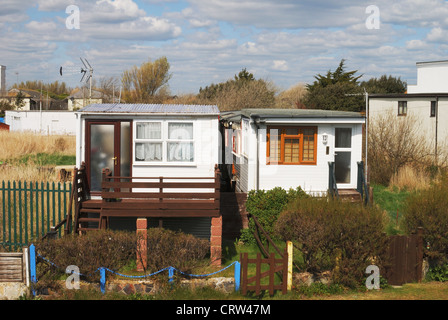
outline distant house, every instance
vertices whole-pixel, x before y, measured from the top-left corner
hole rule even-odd
[[[391,113],[398,119],[411,116],[415,119],[421,133],[421,137],[427,140],[430,144],[433,150],[435,160],[448,157],[448,68],[448,60],[444,61],[417,62],[417,69],[417,85],[408,85],[407,93],[403,94],[375,94],[369,95],[369,121],[373,121],[386,113]]]
[[[228,173],[234,184],[236,191],[245,193],[251,190],[267,190],[277,187],[281,187],[285,189],[301,187],[305,191],[311,194],[319,195],[326,194],[331,187],[332,173],[329,166],[334,164],[335,181],[338,189],[357,189],[359,164],[362,160],[362,128],[366,118],[361,113],[335,111],[296,109],[246,109],[241,111],[229,112],[222,112],[220,117],[223,131],[224,161],[227,165]]]
[[[72,91],[71,95],[67,98],[68,110],[73,111],[79,110],[91,104],[99,104],[103,103],[104,93],[100,91],[93,89],[90,96],[90,90],[85,87],[77,88]]]
[[[20,110],[5,110],[5,124],[7,124],[10,131],[21,132],[28,131],[36,133],[51,135],[76,135],[76,118],[74,112],[46,110],[38,111],[40,110],[30,110],[26,111]]]
[[[65,101],[61,100],[54,99],[43,94],[39,91],[27,89],[12,88],[8,91],[7,95],[0,98],[0,99],[13,105],[16,110],[28,111],[37,110],[67,110],[67,105]]]

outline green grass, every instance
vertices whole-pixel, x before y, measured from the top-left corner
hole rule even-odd
[[[28,154],[20,158],[14,159],[6,162],[14,164],[35,164],[41,166],[47,166],[68,165],[74,165],[76,162],[76,156],[72,155],[65,155],[57,153],[47,154],[49,153],[39,153],[35,154]]]
[[[410,191],[402,190],[396,188],[392,190],[386,186],[378,185],[373,185],[373,195],[374,201],[382,210],[386,211],[390,221],[386,231],[389,234],[399,234],[403,231],[400,230],[400,221],[402,217],[404,208],[404,204],[406,200],[411,193]]]

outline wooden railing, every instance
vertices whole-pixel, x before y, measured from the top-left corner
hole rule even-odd
[[[333,162],[328,162],[329,168],[329,192],[332,197],[339,198],[339,194],[336,181],[335,170],[335,163]]]
[[[363,161],[359,161],[361,162],[358,162],[358,173],[357,186],[357,190],[361,195],[361,197],[364,201],[365,206],[369,203],[370,195],[370,191],[367,182],[364,169],[364,165]]]
[[[220,172],[216,165],[214,177],[127,177],[113,176],[109,169],[103,169],[101,198],[102,196],[101,213],[101,218],[112,217],[214,217],[220,216]]]

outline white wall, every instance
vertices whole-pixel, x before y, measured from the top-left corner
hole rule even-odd
[[[132,176],[139,177],[214,177],[214,172],[215,164],[219,164],[220,135],[217,116],[211,117],[198,116],[196,117],[182,117],[182,119],[192,121],[194,125],[195,162],[182,164],[142,164],[135,161],[134,152],[134,144],[131,146],[132,150]],[[85,161],[85,117],[82,117],[82,113],[77,113],[80,118],[77,121],[77,159],[76,163],[79,167],[81,162]],[[175,121],[180,119],[179,115],[160,117],[149,117],[144,115],[132,117],[125,115],[115,115],[111,118],[109,115],[109,120],[124,120],[143,121],[148,120],[153,121],[160,120]],[[106,117],[99,115],[94,119],[108,119]]]
[[[10,131],[28,131],[45,134],[56,135],[76,135],[76,118],[74,112],[54,111],[5,111],[5,123],[10,125]]]
[[[417,63],[417,85],[408,85],[407,89],[407,93],[448,93],[448,61],[442,61],[438,62]]]
[[[279,186],[285,189],[301,187],[306,192],[317,195],[326,193],[328,189],[329,177],[329,169],[328,162],[334,162],[334,142],[335,128],[348,127],[352,128],[351,183],[347,185],[338,185],[338,188],[356,188],[357,180],[357,162],[362,160],[362,123],[319,123],[311,123],[313,122],[302,123],[296,122],[297,125],[312,126],[318,126],[317,139],[317,161],[316,165],[266,165],[266,125],[260,126],[259,137],[260,141],[259,182],[259,189],[269,190]],[[248,191],[257,189],[256,134],[256,130],[253,124],[250,140],[250,153],[248,169]],[[323,144],[323,136],[325,133],[328,137],[327,144]],[[328,156],[326,153],[326,146],[330,147]]]
[[[437,129],[437,146],[438,152],[444,156],[448,156],[448,98],[444,97],[438,97],[438,112],[437,117],[431,117],[430,114],[431,101],[435,101],[437,97],[418,97],[406,96],[400,99],[394,98],[371,98],[369,102],[369,117],[372,121],[379,116],[391,113],[398,119],[398,100],[407,101],[407,117],[411,117],[415,119],[417,128],[421,134],[427,141],[431,148],[435,154],[436,136],[436,127]]]

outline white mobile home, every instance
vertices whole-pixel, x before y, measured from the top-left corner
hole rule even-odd
[[[74,112],[62,111],[50,111],[46,110],[40,111],[23,111],[5,110],[5,123],[10,126],[10,131],[14,131],[18,132],[29,131],[42,134],[53,135],[76,135],[75,119],[76,119]]]
[[[147,222],[149,227],[161,227],[192,234],[198,237],[211,239],[211,260],[220,265],[221,253],[222,219],[219,206],[220,187],[220,177],[216,168],[219,162],[219,109],[215,106],[190,105],[120,104],[92,104],[75,113],[77,117],[76,166],[84,168],[83,181],[87,181],[87,189],[84,184],[82,189],[90,192],[76,206],[75,226],[81,225],[78,230],[95,228],[136,229],[136,218],[149,218]],[[119,187],[102,187],[118,182]],[[106,175],[110,170],[113,177],[107,180]],[[112,198],[107,198],[111,193],[115,193]]]
[[[334,111],[294,109],[246,109],[235,112],[223,112],[221,118],[226,152],[225,163],[231,164],[232,168],[228,170],[233,181],[237,192],[247,192],[251,190],[267,190],[277,187],[281,187],[285,189],[301,187],[306,192],[317,195],[326,194],[330,188],[329,183],[335,178],[338,189],[354,189],[358,188],[359,163],[362,162],[363,128],[366,119],[361,113]],[[334,176],[332,173],[334,163]]]
[[[76,158],[78,167],[85,161],[91,192],[100,191],[101,173],[102,169],[107,167],[113,171],[115,175],[139,177],[202,177],[213,176],[215,166],[218,162],[218,146],[219,136],[218,119],[219,109],[215,106],[181,105],[121,104],[92,104],[75,113],[77,117],[77,145]]]

